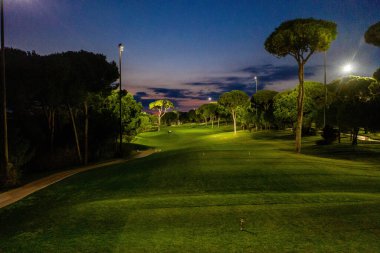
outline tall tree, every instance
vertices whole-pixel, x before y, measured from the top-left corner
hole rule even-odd
[[[366,43],[371,44],[375,46],[380,47],[380,22],[377,22],[368,28],[364,36]],[[379,68],[374,72],[373,76],[379,83],[380,81],[380,68]]]
[[[178,116],[177,111],[173,110],[174,111],[167,112],[162,118],[162,122],[168,126],[170,126],[174,124],[177,124],[178,122]]]
[[[380,47],[380,22],[378,22],[369,27],[365,33],[364,37],[366,42],[367,43],[371,44],[375,46]]]
[[[164,100],[157,100],[149,104],[149,109],[152,110],[156,110],[158,113],[158,131],[160,131],[161,119],[166,113],[170,108],[174,108],[174,104],[170,101],[166,99],[162,99]]]
[[[32,148],[22,149],[27,146],[31,147],[32,136],[28,136],[27,132],[34,132],[33,137],[39,138],[39,143],[43,142],[43,138],[34,131],[36,128],[35,120],[32,120],[32,117],[37,118],[32,112],[35,106],[35,94],[39,91],[35,84],[42,81],[42,73],[41,56],[34,53],[26,52],[17,49],[7,48],[5,49],[6,71],[5,73],[7,77],[7,110],[9,114],[7,121],[8,130],[9,162],[2,172],[0,172],[0,180],[4,179],[6,183],[13,185],[17,182],[20,168],[24,161],[28,160],[34,155],[34,151],[28,154],[28,150],[35,150]],[[4,149],[0,152],[3,156]]]
[[[304,67],[307,62],[314,53],[327,51],[332,41],[335,40],[337,33],[335,23],[328,21],[310,18],[308,19],[297,19],[284,22],[278,27],[275,30],[265,41],[265,49],[270,53],[278,57],[284,57],[288,55],[292,56],[297,62],[298,66],[299,92],[297,98],[297,116],[296,139],[296,152],[301,152],[301,146],[304,96]]]
[[[256,111],[251,107],[250,103],[245,104],[245,105],[238,108],[237,117],[237,123],[240,123],[240,125],[243,130],[245,129],[249,129],[251,132],[251,127],[249,127],[255,123],[256,123],[255,118],[256,115],[255,114]]]
[[[277,125],[283,128],[290,126],[294,131],[295,127],[295,123],[297,119],[297,107],[296,103],[297,93],[293,91],[287,90],[277,94],[274,98],[274,114]]]
[[[196,111],[204,120],[207,127],[208,121],[208,119],[211,123],[213,129],[214,124],[214,120],[216,116],[217,112],[217,107],[218,107],[217,103],[213,102],[213,103],[204,104],[199,107]]]
[[[54,148],[54,142],[56,131],[56,122],[58,111],[64,102],[64,90],[68,81],[70,65],[67,59],[63,58],[61,54],[54,54],[43,57],[42,61],[44,74],[42,79],[39,83],[37,98],[41,104],[48,128],[49,134],[49,141],[50,151],[52,152]]]
[[[218,104],[216,102],[212,102],[208,104],[208,108],[210,120],[211,122],[212,128],[214,128],[214,121],[217,116]]]
[[[229,113],[226,108],[219,103],[217,103],[217,107],[216,111],[217,123],[219,129],[220,125],[220,122],[221,118],[227,118],[229,115]]]
[[[187,114],[188,114],[188,118],[189,122],[194,123],[192,122],[196,122],[197,118],[196,111],[195,109],[190,109],[192,110],[189,110]]]
[[[141,103],[137,102],[132,95],[128,93],[124,90],[122,90],[122,95],[121,104],[123,113],[122,116],[122,125],[123,135],[125,135],[127,140],[131,141],[137,133],[140,125],[140,116],[142,109]],[[115,118],[119,117],[120,106],[119,99],[119,91],[113,90],[111,94],[105,100],[106,104],[105,106],[110,109],[113,113]]]
[[[380,68],[378,68],[373,74],[373,78],[377,80],[379,83],[380,81]]]
[[[254,106],[258,112],[260,114],[264,124],[265,128],[267,128],[270,123],[273,123],[273,106],[274,98],[277,94],[278,92],[277,91],[267,90],[261,90],[256,93],[255,93],[251,99],[251,103],[255,105]]]
[[[324,88],[323,84],[316,82],[309,82],[307,80],[304,84],[305,86],[305,95],[303,115],[303,128],[303,132],[307,132],[311,127],[312,123],[317,123],[318,116],[318,112],[323,109],[324,103]],[[289,124],[294,130],[294,124],[297,120],[297,105],[296,100],[298,93],[298,86],[297,88],[279,93],[274,97],[274,115],[278,124],[284,127]]]
[[[82,108],[84,119],[84,134],[83,132],[84,139],[83,143],[84,149],[84,155],[83,160],[84,164],[87,164],[88,158],[88,137],[89,121],[88,106],[89,108],[88,100],[92,93],[102,92],[107,90],[111,91],[111,83],[117,80],[118,74],[118,70],[115,62],[108,62],[103,54],[96,54],[84,51],[77,52],[66,52],[59,55],[68,62],[69,69],[66,77],[65,78],[65,98],[70,114],[77,144],[78,155],[81,160],[80,148],[74,114],[72,106],[74,105],[78,108]]]
[[[234,129],[234,134],[236,134],[236,126],[237,114],[239,110],[239,108],[244,107],[249,103],[249,99],[248,95],[244,92],[239,90],[232,90],[234,91],[227,92],[221,95],[220,99],[219,99],[218,103],[225,107],[231,114],[233,119]]]
[[[376,90],[377,82],[371,77],[349,76],[341,79],[336,80],[329,85],[329,88],[332,94],[333,100],[330,106],[331,110],[326,111],[330,114],[335,117],[335,121],[333,123],[341,129],[350,130],[353,135],[352,142],[353,146],[357,144],[357,140],[359,128],[378,130],[379,126],[379,115],[378,96]]]
[[[209,118],[207,107],[206,109],[207,104],[204,104],[202,105],[196,109],[196,114],[200,117],[204,119],[204,122],[207,127],[208,121],[208,116]]]

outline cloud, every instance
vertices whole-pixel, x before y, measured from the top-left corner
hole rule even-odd
[[[196,91],[192,91],[188,89],[181,89],[159,88],[149,88],[149,90],[153,90],[154,94],[159,95],[168,99],[172,99],[176,100],[181,99],[202,100],[207,100],[210,96],[213,100],[217,100],[223,91],[211,91],[202,89]]]
[[[267,85],[273,84],[275,82],[283,81],[298,80],[298,65],[284,65],[276,66],[272,64],[265,64],[263,65],[258,65],[246,67],[239,70],[242,72],[251,74],[253,76],[257,76],[259,81],[263,82]],[[321,70],[322,66],[318,65],[312,66],[306,66],[304,73],[305,78],[310,78],[314,76],[317,72]]]
[[[173,102],[176,108],[186,111],[190,109],[199,107],[199,105],[209,102],[208,98],[210,97],[213,101],[219,100],[219,97],[223,91],[206,90],[202,89],[193,91],[188,89],[175,89],[156,87],[150,87],[147,92],[137,92],[134,96],[137,101],[141,102],[144,108],[148,108],[149,104],[150,103],[158,99],[168,99]],[[240,87],[234,87],[239,89]]]
[[[184,85],[193,86],[218,86],[223,84],[222,82],[216,81],[199,81],[197,82],[192,82],[184,83]]]
[[[150,103],[154,101],[154,99],[149,98],[149,94],[145,92],[136,92],[134,95],[134,97],[137,102],[141,102],[141,104],[142,104],[144,108],[148,108],[149,104]]]
[[[138,92],[134,95],[136,96],[143,97],[143,96],[147,96],[148,94],[145,92]]]
[[[254,76],[258,76],[258,91],[272,85],[278,85],[279,82],[289,82],[294,80],[295,85],[298,81],[298,65],[280,65],[276,66],[272,64],[264,64],[260,65],[248,66],[238,69],[231,75],[219,77],[207,77],[202,80],[198,80],[194,82],[188,82],[183,85],[198,87],[211,87],[215,90],[221,93],[233,90],[242,90],[249,94],[253,93],[256,89],[255,85]],[[306,66],[304,75],[305,79],[312,78],[317,73],[321,71],[322,67],[318,65],[316,66]]]
[[[143,104],[145,108],[153,101],[157,99],[169,99],[181,110],[197,107],[201,104],[207,103],[210,96],[214,102],[218,100],[221,94],[234,90],[241,90],[245,92],[250,96],[253,95],[256,89],[254,76],[258,76],[258,90],[262,90],[266,88],[278,90],[286,88],[293,87],[298,81],[298,65],[284,65],[276,66],[272,64],[264,64],[262,65],[248,66],[237,70],[223,76],[209,77],[205,77],[199,80],[194,80],[194,82],[188,82],[180,84],[176,88],[149,87],[145,92],[137,92],[135,98]],[[305,66],[305,78],[311,78],[317,73],[323,70],[323,66],[318,65],[314,66]]]
[[[141,103],[144,109],[145,108],[149,108],[149,104],[157,99],[143,98],[139,98],[135,97],[135,98],[137,102],[141,102]]]
[[[136,95],[135,93],[134,98],[138,100],[139,99],[144,98],[142,97],[146,97],[149,95],[145,92],[136,92]]]
[[[149,90],[152,90],[155,94],[164,95],[165,97],[172,98],[188,98],[190,94],[190,91],[186,89],[179,89],[161,88],[149,88]]]
[[[218,100],[220,95],[221,95],[221,92],[213,91],[206,91],[202,90],[198,92],[197,99],[203,100],[207,101],[209,97],[213,100]]]
[[[204,81],[200,81],[192,83],[185,83],[185,85],[189,86],[202,87],[202,86],[207,90],[211,89],[214,90],[207,95],[213,98],[218,98],[222,93],[231,91],[232,90],[241,90],[246,92],[249,94],[254,91],[254,87],[252,78],[248,76],[242,76],[237,74],[237,75],[224,76],[224,77],[209,78]],[[259,85],[260,89],[264,87],[263,85]],[[206,95],[205,92],[199,94],[202,95]]]
[[[149,87],[147,92],[137,92],[134,96],[136,100],[137,101],[142,103],[143,107],[147,109],[148,108],[150,103],[159,99],[169,99],[174,105],[177,108],[181,107],[181,104],[185,101],[190,101],[198,98],[196,93],[192,94],[189,90],[185,89],[175,89],[156,87],[151,87],[150,89]]]

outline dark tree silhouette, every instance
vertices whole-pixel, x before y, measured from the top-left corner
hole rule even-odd
[[[297,115],[296,138],[296,152],[301,152],[301,142],[304,100],[304,66],[312,55],[316,52],[322,52],[327,51],[331,43],[336,37],[337,32],[335,23],[328,21],[310,18],[308,19],[297,19],[284,22],[278,27],[275,30],[265,41],[265,49],[270,53],[278,57],[284,57],[288,55],[292,56],[297,61],[298,67],[299,89],[297,100]]]

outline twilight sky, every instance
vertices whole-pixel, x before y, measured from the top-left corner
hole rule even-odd
[[[328,52],[328,82],[342,75],[341,66],[350,61],[356,67],[352,74],[371,76],[380,65],[380,49],[365,43],[363,36],[368,27],[380,20],[379,8],[380,0],[255,0],[248,1],[240,0],[5,0],[6,46],[36,52],[43,55],[58,52],[84,50],[105,54],[109,61],[118,61],[118,45],[121,41],[125,46],[122,71],[123,88],[131,92],[145,105],[154,99],[165,98],[172,99],[180,110],[188,110],[207,102],[208,96],[216,101],[222,92],[238,89],[246,91],[250,96],[254,91],[253,76],[258,75],[259,89],[283,90],[294,86],[297,82],[297,68],[295,60],[289,57],[279,59],[264,51],[264,40],[284,21],[297,18],[313,18],[331,20],[338,24],[338,35]],[[305,76],[307,80],[323,81],[323,54],[315,54],[307,64]]]

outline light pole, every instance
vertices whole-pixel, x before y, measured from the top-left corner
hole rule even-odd
[[[121,60],[122,52],[124,51],[124,47],[122,43],[121,42],[118,46],[119,50],[119,121],[120,125],[119,138],[119,147],[120,157],[122,157],[122,118],[122,83],[121,64]]]
[[[2,109],[1,107],[2,129],[2,151],[1,166],[4,178],[6,179],[8,176],[8,144],[7,121],[6,98],[5,70],[5,57],[4,34],[4,5],[3,0],[1,0],[0,6],[1,18],[1,53],[0,55],[1,59],[0,63],[1,63],[1,88]]]
[[[255,128],[257,132],[258,130],[258,117],[257,106],[257,102],[255,102],[255,107],[256,121]],[[255,94],[257,94],[257,76],[254,76],[255,84],[256,84],[255,89]]]
[[[255,89],[255,94],[257,94],[257,76],[254,76],[255,84],[256,84]],[[257,118],[257,105],[255,102],[255,106],[256,116]]]
[[[257,91],[257,76],[254,77],[256,86],[255,93],[256,95]]]
[[[327,54],[325,50],[324,55],[324,82],[325,96],[324,107],[323,124],[324,129],[326,125],[326,114],[327,98],[327,77],[326,62]]]

